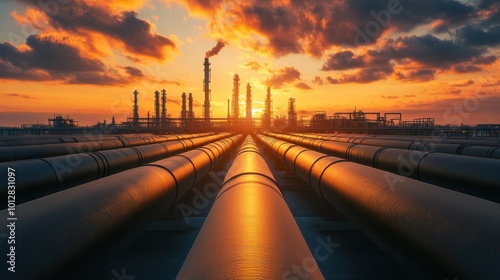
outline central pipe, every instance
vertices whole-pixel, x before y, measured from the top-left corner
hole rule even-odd
[[[324,279],[296,223],[272,174],[251,137],[248,135],[226,176],[222,187],[208,216],[176,279]]]

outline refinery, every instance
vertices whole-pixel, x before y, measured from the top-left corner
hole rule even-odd
[[[140,116],[139,90],[132,90],[131,116],[125,121],[112,120],[91,126],[80,126],[78,120],[58,114],[49,118],[47,124],[24,124],[20,128],[0,127],[0,181],[9,184],[1,190],[3,200],[1,216],[10,223],[0,231],[0,242],[5,268],[0,273],[3,279],[202,279],[499,279],[500,245],[500,124],[487,124],[454,126],[437,124],[434,118],[424,117],[406,121],[400,112],[365,112],[356,108],[349,112],[337,112],[331,115],[319,110],[311,116],[298,116],[298,99],[289,97],[286,116],[274,116],[272,87],[266,89],[262,116],[254,119],[252,84],[246,83],[242,92],[240,76],[234,73],[232,94],[227,101],[227,118],[213,118],[211,114],[211,64],[208,54],[203,63],[203,88],[202,115],[195,113],[193,92],[172,93],[160,88],[154,92],[153,112]],[[180,96],[180,116],[167,111],[167,95]],[[18,278],[9,278],[14,270]]]
[[[93,133],[146,133],[163,134],[175,132],[201,132],[237,130],[250,132],[265,129],[298,132],[386,134],[407,135],[438,135],[472,137],[500,137],[500,123],[492,124],[462,125],[447,125],[437,124],[435,118],[427,117],[421,117],[410,120],[404,120],[402,112],[365,112],[355,108],[350,112],[336,112],[329,116],[326,111],[317,111],[311,116],[298,116],[297,99],[292,97],[288,100],[286,115],[273,115],[273,100],[271,87],[267,88],[263,112],[261,118],[255,118],[252,114],[252,85],[247,82],[244,102],[240,100],[240,94],[241,81],[237,73],[233,78],[233,94],[227,102],[227,118],[212,118],[211,113],[211,70],[209,58],[206,57],[203,64],[204,68],[203,91],[204,95],[202,117],[196,115],[194,108],[194,102],[193,93],[181,92],[180,97],[180,116],[176,116],[167,112],[167,89],[154,91],[154,112],[147,112],[147,116],[139,116],[139,98],[140,92],[136,90],[132,91],[133,101],[130,117],[125,121],[118,123],[113,115],[110,123],[102,122],[90,127],[79,126],[78,121],[70,117],[57,114],[48,119],[48,124],[23,124],[20,128],[14,127],[0,127],[0,135],[35,135],[58,134]],[[246,104],[245,110],[240,109],[240,104]]]

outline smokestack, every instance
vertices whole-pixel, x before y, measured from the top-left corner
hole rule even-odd
[[[160,121],[160,93],[159,91],[155,91],[155,124],[158,128],[159,127]]]
[[[239,117],[239,90],[240,82],[239,75],[237,74],[234,75],[233,84],[233,99],[232,97],[233,103],[233,117],[236,123]]]
[[[231,117],[230,110],[230,99],[228,99],[227,102],[227,113],[228,123],[230,120],[230,115]]]
[[[186,95],[184,91],[182,94],[182,102],[181,115],[181,119],[184,120],[185,120],[187,116],[186,103]]]
[[[249,123],[251,122],[252,118],[252,102],[251,87],[249,83],[247,83],[247,88],[246,105],[246,118]]]
[[[270,128],[271,124],[272,116],[272,108],[271,91],[270,87],[268,87],[267,92],[267,94],[265,102],[265,110],[264,114],[263,127],[268,128]]]
[[[295,127],[297,123],[297,114],[295,106],[295,102],[296,102],[295,98],[289,98],[288,111],[288,126],[291,127]]]
[[[211,93],[210,89],[211,75],[211,71],[210,67],[209,58],[207,57],[205,58],[204,67],[204,81],[203,88],[205,97],[204,104],[204,118],[206,121],[210,121],[210,101]]]
[[[133,113],[133,123],[137,128],[139,121],[139,117],[138,108],[139,110],[138,101],[138,95],[139,93],[136,89],[133,94],[134,94],[134,98]]]
[[[162,111],[161,118],[162,128],[166,123],[167,113],[166,106],[167,98],[166,94],[166,90],[164,88],[162,91]]]
[[[193,105],[193,100],[192,93],[189,93],[188,102],[188,109],[189,107],[188,114],[188,119],[192,119],[194,118]]]

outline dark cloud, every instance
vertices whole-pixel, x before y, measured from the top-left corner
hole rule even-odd
[[[276,89],[281,88],[284,84],[288,84],[298,80],[300,80],[301,73],[296,68],[292,67],[285,67],[285,68],[277,70],[273,76],[270,79],[266,80],[265,85],[269,87],[272,87]]]
[[[466,87],[474,84],[474,81],[470,80],[466,81],[465,82],[452,84],[453,87]]]
[[[294,1],[287,2],[254,0],[246,1],[224,1],[184,0],[183,3],[193,10],[203,11],[207,18],[211,21],[210,25],[214,30],[221,31],[229,37],[242,38],[236,34],[247,33],[259,34],[265,40],[259,41],[248,39],[257,50],[268,52],[276,56],[281,56],[292,53],[306,53],[319,58],[327,50],[334,46],[348,46],[354,47],[376,43],[381,38],[385,31],[391,30],[407,32],[425,24],[431,23],[438,20],[448,29],[462,25],[474,18],[478,11],[477,3],[466,3],[456,0],[424,0],[418,1],[376,0],[367,1],[363,0],[316,0]]]
[[[498,58],[493,55],[485,55],[488,51],[482,47],[464,45],[457,41],[442,39],[429,35],[421,36],[405,36],[384,41],[377,50],[369,50],[362,54],[357,56],[351,51],[342,51],[328,56],[321,70],[327,71],[359,69],[355,74],[345,74],[339,78],[332,78],[329,83],[367,83],[385,79],[393,73],[394,69],[398,68],[395,77],[401,80],[414,81],[428,81],[434,79],[438,69],[443,70],[451,69],[460,73],[476,72],[482,69],[477,65],[488,65],[494,63]],[[417,65],[405,70],[405,66],[412,62]]]
[[[420,70],[411,71],[404,73],[400,72],[396,75],[398,79],[406,80],[411,81],[416,81],[421,82],[433,80],[435,79],[435,75],[436,71],[435,69],[418,69]]]
[[[497,57],[492,55],[490,56],[483,56],[474,58],[471,63],[475,64],[476,65],[489,65],[494,63],[495,61],[496,63]]]
[[[22,70],[37,68],[58,72],[75,72],[98,71],[103,70],[104,64],[98,60],[82,58],[77,48],[65,44],[52,37],[43,37],[36,35],[32,35],[27,38],[26,43],[32,51],[21,52],[14,46],[9,43],[0,44],[0,57],[4,62]]]
[[[482,70],[481,68],[473,65],[469,65],[459,64],[453,67],[453,70],[458,73],[469,73],[478,72]]]
[[[450,40],[440,39],[431,35],[424,35],[422,36],[406,36],[395,39],[388,39],[383,48],[385,49],[380,52],[384,55],[396,60],[409,59],[418,62],[427,66],[433,66],[439,68],[447,68],[451,65],[462,62],[469,61],[474,58],[479,57],[487,51],[484,49],[475,47],[465,46]]]
[[[54,80],[71,84],[123,85],[134,82],[142,73],[139,69],[132,67],[121,67],[125,73],[121,73],[110,69],[98,60],[84,57],[76,47],[66,44],[62,40],[51,37],[43,37],[39,35],[32,35],[27,38],[26,45],[30,48],[21,50],[9,43],[4,43],[0,44],[0,79],[7,79],[39,81]]]
[[[13,97],[27,99],[37,99],[34,97],[26,94],[12,93],[6,93],[8,94],[3,94],[8,97]]]
[[[144,76],[143,72],[139,69],[135,68],[136,67],[126,66],[128,67],[124,67],[125,71],[131,76],[138,77],[144,77]]]
[[[96,32],[105,36],[109,39],[115,40],[122,43],[122,47],[128,52],[158,59],[165,59],[169,53],[177,49],[175,43],[167,37],[153,33],[153,28],[149,22],[138,18],[136,12],[130,11],[115,13],[107,6],[92,6],[81,0],[75,0],[62,5],[58,5],[57,13],[52,13],[50,9],[44,9],[43,6],[38,4],[41,1],[27,0],[23,0],[50,16],[49,17],[51,25],[57,29],[84,35],[88,32]],[[92,36],[90,33],[86,36]]]
[[[262,68],[262,67],[259,63],[254,61],[249,61],[251,62],[246,63],[244,66],[253,70],[258,70]]]
[[[315,84],[320,85],[324,85],[324,80],[319,76],[315,76],[313,81],[311,81]]]
[[[389,77],[394,71],[393,66],[379,66],[375,67],[370,67],[361,69],[357,72],[353,74],[346,74],[342,76],[338,79],[329,80],[329,82],[333,84],[354,83],[369,83],[380,80],[383,80]]]
[[[327,76],[326,79],[330,84],[338,84],[339,82],[338,80],[331,77],[332,76]]]
[[[465,44],[473,46],[495,46],[500,44],[500,25],[497,25],[490,28],[484,29],[478,26],[467,26],[458,30],[458,36]]]
[[[358,68],[365,66],[366,62],[364,56],[355,56],[352,51],[344,51],[328,55],[326,61],[321,69],[321,70],[325,71],[336,70],[344,70]]]
[[[403,96],[397,95],[380,95],[381,98],[388,99],[392,99],[409,98],[413,98],[417,96],[413,95],[401,95]]]
[[[301,82],[296,84],[295,83],[295,87],[299,89],[306,90],[311,90],[312,88],[310,86],[303,82]]]
[[[392,95],[390,96],[384,95],[379,96],[385,99],[399,99],[400,97],[401,96],[396,96]]]

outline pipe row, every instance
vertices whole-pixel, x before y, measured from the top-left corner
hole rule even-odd
[[[157,136],[150,134],[131,134],[109,135],[96,134],[96,135],[91,134],[85,135],[83,134],[71,135],[65,134],[67,135],[51,135],[29,136],[14,136],[0,137],[0,147],[17,146],[42,145],[47,144],[68,143],[81,142],[85,142],[101,140],[117,140],[131,138],[152,138]]]
[[[492,202],[397,175],[393,178],[399,183],[394,185],[388,180],[384,171],[320,153],[283,141],[262,135],[258,138],[277,156],[303,180],[309,184],[320,197],[346,216],[360,223],[363,230],[390,256],[403,265],[415,279],[500,279],[500,238],[500,204]]]
[[[1,252],[9,252],[9,246],[15,246],[16,274],[17,279],[72,279],[77,277],[85,279],[82,275],[105,262],[119,252],[129,243],[152,221],[159,217],[210,170],[218,163],[225,154],[243,138],[240,134],[216,142],[197,149],[140,167],[136,168],[37,199],[17,206],[15,214],[19,219],[16,223],[16,245],[9,245],[5,242],[0,243]],[[8,279],[9,272],[3,268],[0,272],[0,279]],[[5,221],[8,214],[7,209],[0,212],[0,217]],[[9,234],[5,226],[0,229],[0,234]]]
[[[414,138],[406,139],[398,137],[390,136],[375,137],[366,135],[339,135],[331,136],[312,134],[298,134],[292,133],[292,135],[300,137],[333,141],[338,142],[359,144],[376,146],[403,149],[424,151],[436,153],[444,153],[478,157],[493,158],[500,159],[500,140],[469,140],[442,138]]]
[[[20,204],[56,192],[133,168],[193,149],[229,136],[229,132],[215,135],[139,146],[130,148],[124,148],[87,153],[83,153],[61,156],[0,163],[0,170],[15,169],[17,174],[16,185],[16,202]],[[0,181],[7,182],[7,172],[0,173]],[[0,197],[7,196],[7,188],[1,188]],[[2,202],[2,209],[8,208],[6,202]]]
[[[271,133],[264,133],[270,136],[314,149],[319,152],[334,156],[414,179],[462,192],[496,202],[500,202],[500,161],[496,159],[473,157],[402,149],[341,142],[288,135]]]
[[[183,140],[198,137],[204,137],[210,135],[209,133],[201,133],[199,134],[175,135],[171,135],[156,137],[125,138],[101,140],[92,140],[88,139],[84,142],[49,144],[44,144],[24,146],[0,147],[0,162],[3,162],[36,158],[73,154],[88,152],[114,149],[127,147],[131,147],[155,143],[159,143],[171,141]]]
[[[301,265],[306,275],[302,279],[324,279],[297,225],[271,172],[251,136],[247,136],[225,178],[221,189],[208,216],[178,274],[176,279],[300,279],[295,277],[293,268]]]

